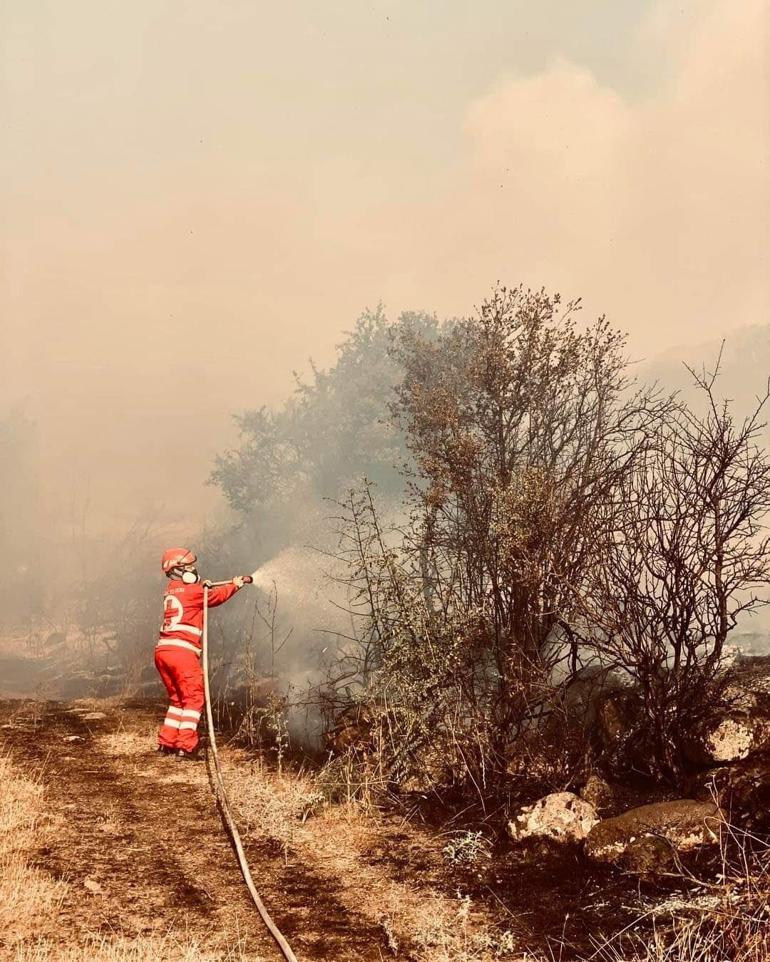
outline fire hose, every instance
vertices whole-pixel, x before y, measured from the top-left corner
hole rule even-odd
[[[211,703],[209,679],[208,654],[208,588],[232,582],[205,582],[204,590],[202,649],[202,665],[204,684],[206,717],[209,741],[209,750],[206,757],[213,763],[209,766],[209,776],[213,772],[212,789],[227,832],[235,849],[240,869],[252,899],[265,925],[277,944],[287,962],[298,962],[289,944],[273,921],[254,883],[237,826],[232,815],[228,798],[224,784],[218,755]]]

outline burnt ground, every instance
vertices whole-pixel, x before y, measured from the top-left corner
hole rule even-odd
[[[282,958],[251,903],[210,794],[203,766],[155,756],[149,734],[156,728],[158,712],[142,706],[76,708],[65,703],[0,702],[1,738],[14,759],[41,771],[47,788],[45,807],[57,827],[53,840],[33,854],[33,864],[69,884],[52,931],[35,932],[64,945],[84,944],[93,936],[145,937],[174,929],[201,941],[208,951],[224,953],[236,943],[246,947],[248,958],[271,960]],[[380,961],[385,950],[384,932],[340,904],[334,880],[309,865],[286,859],[258,843],[247,849],[253,877],[270,912],[301,960]],[[148,732],[147,747],[140,753],[120,754],[121,733],[139,728]],[[107,753],[100,746],[108,734],[114,735],[113,750]],[[106,717],[88,719],[94,709]]]

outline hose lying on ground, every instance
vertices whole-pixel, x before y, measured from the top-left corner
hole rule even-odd
[[[252,899],[267,928],[279,947],[287,962],[298,962],[289,944],[271,918],[254,884],[238,830],[232,815],[220,768],[212,713],[209,682],[208,657],[208,587],[204,584],[203,628],[202,639],[202,665],[204,684],[206,716],[209,740],[209,750],[207,754],[207,762],[211,759],[212,763],[209,767],[209,774],[217,804],[227,831],[234,846],[242,874]],[[214,776],[211,780],[212,768]]]

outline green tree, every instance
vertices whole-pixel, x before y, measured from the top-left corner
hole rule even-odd
[[[406,313],[394,324],[388,321],[382,308],[364,313],[338,349],[337,361],[326,371],[313,366],[310,381],[297,380],[295,392],[284,405],[276,408],[263,407],[237,416],[240,432],[240,446],[219,456],[210,480],[221,488],[231,507],[246,517],[263,507],[277,512],[285,508],[296,509],[297,499],[316,501],[337,497],[341,491],[365,476],[376,482],[385,495],[400,492],[402,485],[399,469],[406,455],[402,431],[390,420],[388,406],[401,373],[390,349],[395,331],[414,330],[429,338],[438,326],[434,318],[422,314]]]

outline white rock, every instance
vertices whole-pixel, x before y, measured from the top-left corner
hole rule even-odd
[[[516,817],[509,823],[508,830],[514,841],[521,841],[528,838],[546,838],[562,842],[579,842],[585,839],[591,829],[599,820],[595,809],[591,804],[570,792],[560,792],[546,796],[535,803],[522,809]]]
[[[725,717],[708,733],[705,740],[707,749],[712,759],[716,762],[729,762],[741,760],[747,758],[751,752],[755,741],[755,726],[747,719],[732,717]]]
[[[733,713],[722,716],[707,728],[701,738],[702,751],[706,761],[715,764],[722,764],[742,761],[753,755],[767,750],[770,746],[770,718],[760,711],[753,713]]]

